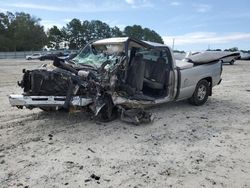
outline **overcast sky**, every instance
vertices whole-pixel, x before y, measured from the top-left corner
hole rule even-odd
[[[152,29],[161,35],[165,43],[172,47],[173,38],[175,38],[175,49],[184,50],[205,50],[209,46],[213,49],[220,48],[224,49],[236,46],[242,49],[250,49],[250,0],[239,0],[235,1],[223,0],[175,0],[94,0],[4,0],[0,0],[0,12],[5,11],[18,12],[23,11],[42,19],[41,24],[48,28],[54,25],[62,27],[73,18],[77,18],[81,20],[100,20],[105,22],[112,26],[117,26],[122,29],[128,25],[138,24]]]

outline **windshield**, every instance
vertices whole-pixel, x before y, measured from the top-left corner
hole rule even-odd
[[[98,68],[102,66],[103,63],[108,61],[108,63],[106,67],[104,68],[108,68],[118,62],[119,58],[125,54],[124,51],[124,45],[122,44],[101,44],[97,45],[89,45],[84,48],[73,60],[76,64],[80,64],[95,67],[93,68]]]

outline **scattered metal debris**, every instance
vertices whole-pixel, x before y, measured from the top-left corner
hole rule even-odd
[[[93,173],[90,177],[93,179],[98,180],[100,180],[100,176],[98,176],[94,174]]]
[[[90,148],[87,149],[87,150],[93,153],[95,153],[95,151]]]
[[[128,123],[132,123],[137,125],[143,123],[149,123],[153,121],[152,115],[151,113],[146,111],[142,109],[127,109],[129,110],[122,109],[121,114],[121,120]]]

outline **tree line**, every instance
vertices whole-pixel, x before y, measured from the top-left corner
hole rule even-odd
[[[40,50],[46,45],[49,47],[56,49],[59,49],[60,45],[59,44],[63,42],[67,42],[70,49],[79,49],[88,43],[93,40],[105,38],[116,37],[121,37],[126,36],[135,38],[141,40],[146,40],[160,43],[164,43],[160,35],[155,31],[148,28],[144,28],[139,25],[127,26],[122,30],[116,26],[112,27],[106,23],[99,20],[94,20],[90,21],[86,20],[81,21],[81,20],[74,18],[62,28],[58,28],[56,25],[46,31],[45,32],[44,27],[40,23],[41,19],[35,17],[23,12],[12,13],[10,12],[4,13],[0,12],[0,51],[21,51]]]
[[[0,13],[0,51],[17,51],[36,50],[41,49],[47,42],[47,35],[45,34],[43,26],[39,25],[40,19],[38,18],[32,17],[31,15],[23,13],[24,12],[14,14],[10,12],[5,13]]]

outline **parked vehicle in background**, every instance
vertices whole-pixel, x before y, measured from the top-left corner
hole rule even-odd
[[[26,58],[27,60],[40,59],[42,55],[41,53],[35,53],[31,55],[27,55]]]
[[[234,65],[235,61],[238,59],[240,59],[240,53],[235,53],[234,55],[226,57],[221,59],[222,63],[229,63],[230,65]]]
[[[240,53],[241,57],[240,59],[243,60],[250,60],[250,53],[244,53],[242,52]]]
[[[185,58],[186,57],[186,53],[185,52],[181,53],[179,52],[175,52],[173,53],[175,60],[181,60]]]

